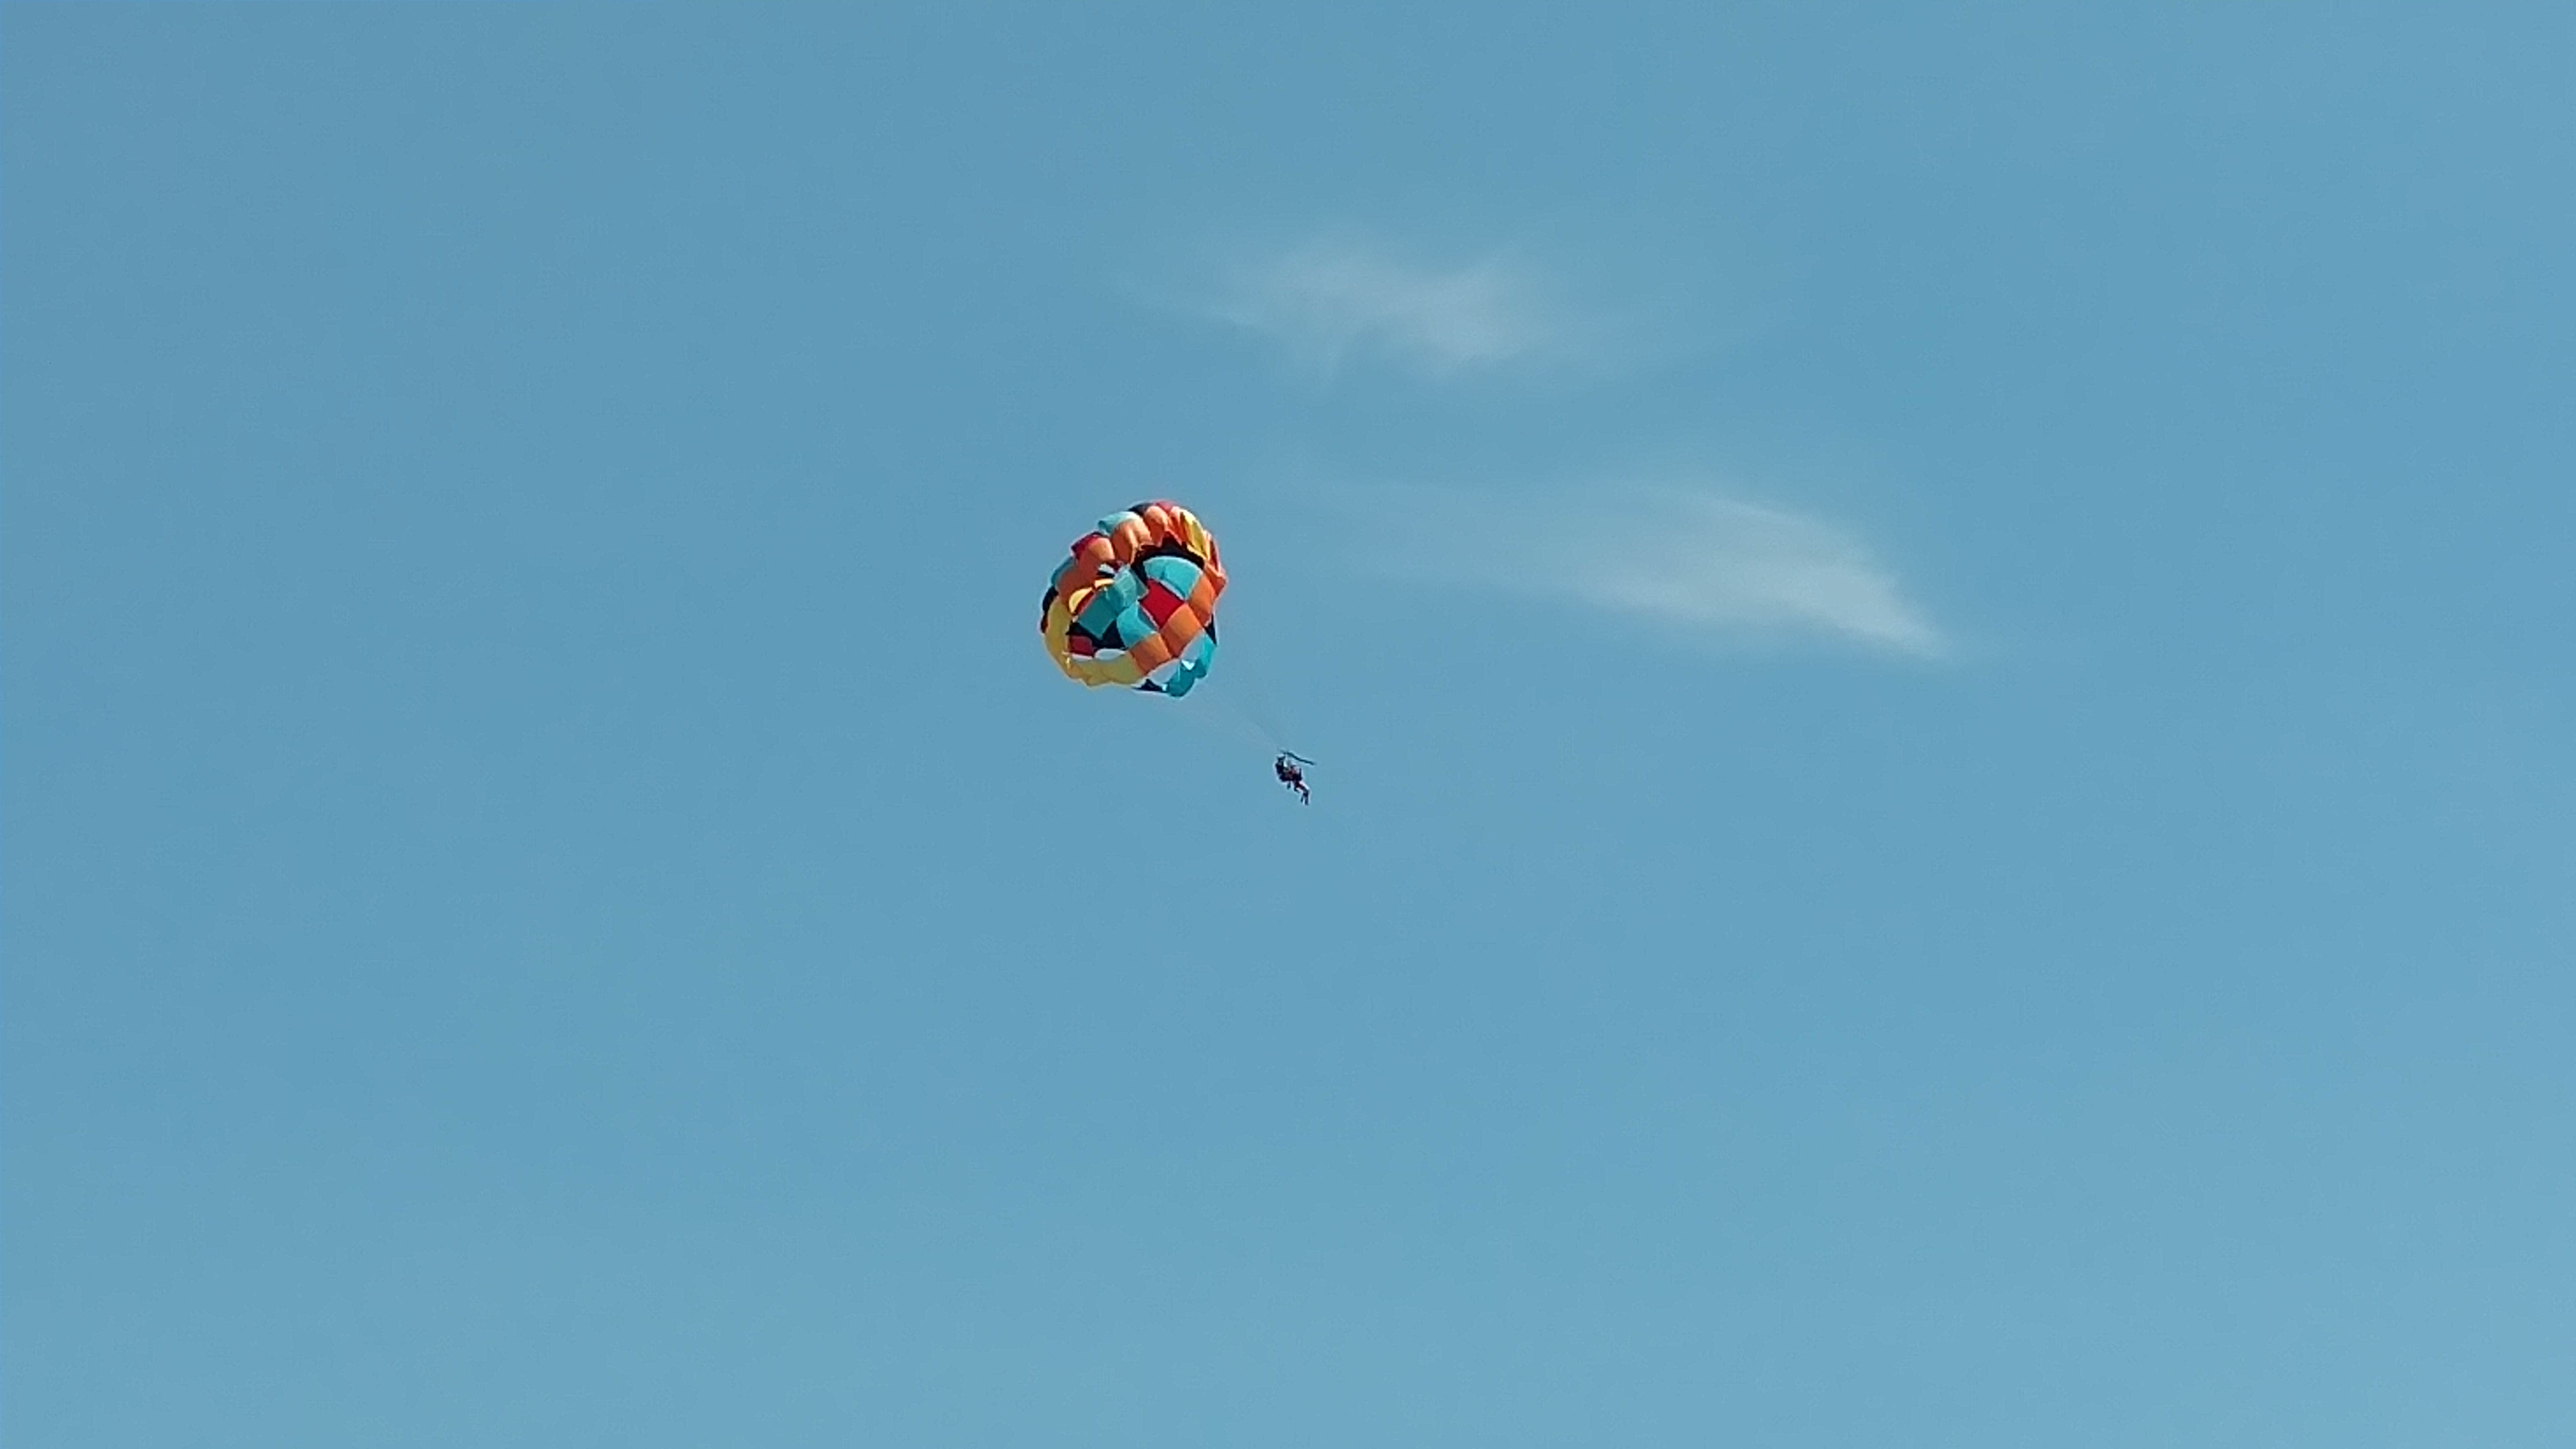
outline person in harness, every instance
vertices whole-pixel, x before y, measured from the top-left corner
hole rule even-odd
[[[1313,763],[1283,751],[1274,762],[1275,775],[1283,785],[1297,794],[1302,804],[1311,804],[1311,795],[1300,767]]]

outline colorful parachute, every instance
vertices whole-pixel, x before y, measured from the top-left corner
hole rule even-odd
[[[1044,596],[1040,629],[1050,655],[1068,676],[1088,686],[1114,685],[1181,696],[1207,674],[1216,647],[1215,608],[1226,581],[1214,538],[1188,510],[1168,501],[1145,502],[1102,520],[1097,529],[1075,541]]]

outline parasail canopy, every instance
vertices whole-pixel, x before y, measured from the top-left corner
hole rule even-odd
[[[1118,686],[1181,697],[1207,674],[1216,646],[1215,610],[1226,581],[1214,538],[1190,511],[1170,501],[1152,501],[1103,519],[1095,530],[1074,541],[1043,598],[1040,630],[1048,651],[1065,674],[1089,687]]]

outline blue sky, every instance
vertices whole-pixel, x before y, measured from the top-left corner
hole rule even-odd
[[[136,8],[18,6],[0,16],[0,949],[0,1429],[25,1445],[2561,1445],[2576,1436],[2575,789],[2575,139],[2565,89],[2576,24],[2544,7],[1848,8]],[[1033,623],[1055,557],[1102,513],[1159,494],[1197,507],[1227,548],[1226,643],[1206,692],[1181,702],[1083,693],[1046,664]],[[1321,761],[1311,810],[1269,780],[1262,728]]]

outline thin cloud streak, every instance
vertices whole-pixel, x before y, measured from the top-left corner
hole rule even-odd
[[[1568,341],[1566,320],[1545,303],[1532,274],[1498,257],[1450,269],[1412,265],[1356,240],[1346,238],[1323,241],[1232,271],[1204,315],[1272,339],[1303,364],[1329,377],[1354,358],[1371,357],[1435,378],[1504,365],[1562,349]]]
[[[1823,637],[1922,660],[1944,658],[1952,644],[1863,542],[1829,522],[1783,508],[1710,491],[1679,489],[1593,489],[1561,500],[1503,499],[1460,493],[1416,496],[1424,526],[1407,534],[1418,546],[1403,558],[1380,561],[1391,573],[1454,585],[1495,589],[1595,608],[1706,636],[1749,638]]]

